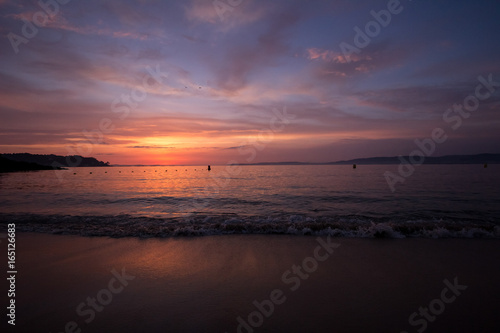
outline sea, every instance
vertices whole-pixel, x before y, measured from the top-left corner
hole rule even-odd
[[[398,176],[398,165],[358,165],[356,169],[351,165],[213,165],[210,172],[206,166],[143,166],[81,167],[64,170],[6,173],[0,174],[0,228],[6,229],[8,223],[15,223],[18,231],[94,236],[125,237],[175,237],[235,234],[266,234],[329,235],[338,237],[399,238],[419,237],[428,238],[500,238],[500,165],[421,165],[391,189],[384,174],[388,171]]]

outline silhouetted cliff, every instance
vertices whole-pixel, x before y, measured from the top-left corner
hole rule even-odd
[[[60,168],[54,168],[50,166],[41,165],[36,163],[24,162],[16,161],[5,158],[0,155],[0,172],[5,172],[28,171],[43,170],[62,169]]]
[[[103,162],[96,159],[92,157],[84,157],[76,155],[72,156],[63,156],[50,154],[50,155],[35,154],[23,153],[17,153],[13,154],[1,154],[0,156],[13,161],[22,162],[35,163],[43,166],[56,167],[92,167],[109,166],[109,162]]]

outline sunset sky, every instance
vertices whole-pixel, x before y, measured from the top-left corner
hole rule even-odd
[[[0,0],[0,26],[2,37],[0,52],[0,153],[23,152],[60,155],[79,154],[116,164],[224,164],[231,160],[243,163],[273,161],[327,162],[360,157],[407,155],[416,148],[414,140],[429,138],[436,127],[442,128],[448,136],[447,142],[437,145],[434,156],[453,154],[499,153],[500,107],[500,86],[454,129],[442,119],[446,111],[476,92],[479,76],[500,83],[500,2],[495,0],[467,1],[424,0],[378,1],[341,0],[337,1],[201,0],[169,1],[156,0],[88,1],[46,0],[48,14],[34,1]],[[366,24],[375,20],[373,14],[389,8],[398,13],[378,17],[384,22],[369,25],[371,37],[346,59],[340,44],[355,46],[356,26],[365,33]]]

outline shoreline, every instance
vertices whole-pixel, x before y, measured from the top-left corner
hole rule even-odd
[[[19,270],[16,295],[17,317],[15,329],[57,332],[64,332],[65,325],[87,332],[236,332],[240,324],[240,332],[303,332],[307,331],[322,332],[414,332],[423,327],[423,316],[416,316],[412,327],[408,318],[421,307],[437,306],[447,282],[468,286],[451,303],[442,303],[445,307],[433,322],[426,320],[426,332],[496,332],[500,327],[495,317],[498,312],[500,241],[493,239],[371,239],[278,235],[233,235],[158,239],[89,237],[18,232],[17,237],[17,258]],[[321,242],[340,244],[329,253]],[[96,299],[96,310],[87,302]],[[445,296],[448,301],[454,294],[447,292]],[[6,243],[0,244],[3,252]],[[256,313],[259,305],[261,315]]]
[[[217,216],[195,216],[187,218],[177,217],[148,217],[124,215],[94,216],[78,216],[51,214],[44,215],[30,214],[0,214],[0,232],[6,229],[8,223],[14,223],[18,232],[82,236],[91,237],[102,237],[123,238],[127,237],[154,238],[200,237],[222,235],[280,235],[303,236],[330,236],[341,239],[352,238],[420,239],[500,239],[500,226],[492,222],[427,220],[405,221],[379,219],[378,221],[367,217],[325,217],[313,218],[296,215],[280,217],[239,217]]]

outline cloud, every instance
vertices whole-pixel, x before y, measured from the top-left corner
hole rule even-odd
[[[190,4],[185,9],[187,20],[194,20],[202,22],[206,22],[214,24],[214,23],[218,22],[219,18],[216,11],[212,1],[200,1],[192,0]]]
[[[327,62],[346,63],[347,61],[343,55],[341,53],[330,50],[323,49],[317,48],[309,48],[305,51],[307,51],[307,58],[311,60],[314,60],[319,59]],[[356,55],[353,60],[355,61],[359,59]]]
[[[290,48],[287,42],[289,35],[286,33],[299,21],[300,17],[299,13],[294,10],[288,10],[288,11],[280,13],[269,18],[265,32],[261,33],[253,40],[247,40],[245,43],[234,46],[228,46],[225,57],[215,60],[213,66],[216,69],[214,82],[217,87],[230,94],[234,94],[244,88],[248,83],[248,77],[256,71],[262,71],[264,68],[272,66],[278,58],[285,55],[289,52]]]
[[[220,149],[227,150],[234,150],[242,148],[248,147],[248,145],[240,145],[238,146],[223,148]]]
[[[476,86],[479,83],[475,77],[466,82],[450,82],[439,85],[435,85],[419,86],[420,85],[394,88],[389,88],[374,90],[367,90],[353,94],[357,99],[360,105],[370,106],[374,108],[381,108],[392,112],[388,117],[402,117],[412,119],[441,118],[443,113],[454,104],[462,104],[465,98],[469,95],[474,95]],[[497,103],[493,97],[481,102],[481,108],[491,107]],[[400,116],[395,115],[393,112],[397,112]]]
[[[268,3],[256,1],[243,0],[237,5],[230,5],[230,3],[225,0],[210,1],[200,0],[191,0],[185,7],[185,15],[188,20],[199,23],[207,23],[218,26],[219,31],[227,31],[256,22],[264,17],[271,7]]]
[[[182,37],[192,42],[206,42],[203,39],[188,35],[184,34],[182,34]]]
[[[312,69],[312,74],[314,78],[326,81],[341,82],[349,79],[361,77],[390,68],[396,68],[399,66],[404,66],[414,54],[409,48],[400,46],[396,47],[386,42],[371,43],[367,48],[363,49],[359,54],[353,54],[350,58],[349,63],[342,54],[333,50],[311,49],[307,49],[307,58],[313,60],[322,60],[315,63]]]
[[[127,146],[126,148],[144,149],[176,149],[176,147],[164,146]]]

